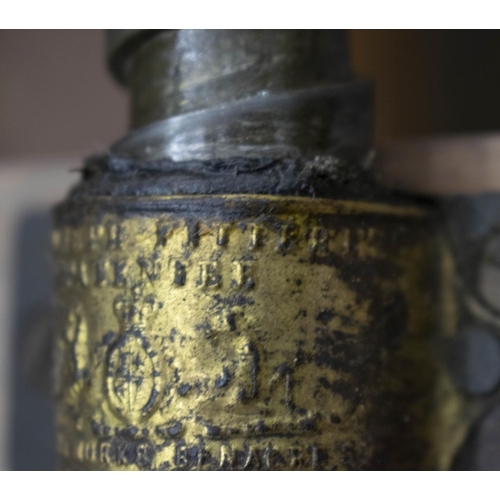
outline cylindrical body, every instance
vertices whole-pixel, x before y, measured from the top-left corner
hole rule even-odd
[[[447,467],[457,443],[441,426],[441,405],[451,392],[436,361],[435,342],[442,322],[440,306],[444,278],[431,207],[391,195],[377,184],[369,168],[369,87],[349,81],[345,33],[284,30],[257,31],[174,30],[157,33],[121,33],[112,37],[112,66],[133,91],[133,132],[114,146],[108,157],[89,159],[82,182],[56,211],[55,247],[62,327],[57,344],[58,446],[62,467],[71,469],[240,470],[313,469],[411,469]]]

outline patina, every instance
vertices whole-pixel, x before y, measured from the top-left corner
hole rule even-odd
[[[62,469],[215,470],[311,470],[448,468],[462,440],[470,417],[439,356],[440,340],[455,333],[453,262],[440,235],[432,204],[391,193],[379,185],[370,165],[370,85],[350,79],[346,33],[303,30],[162,30],[147,32],[129,31],[110,34],[110,63],[117,77],[132,89],[132,131],[105,155],[87,160],[82,181],[55,211],[54,247],[62,324],[57,343],[58,447]]]

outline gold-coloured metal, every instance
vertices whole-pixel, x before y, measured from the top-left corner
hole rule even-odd
[[[439,326],[439,258],[432,227],[425,212],[419,208],[357,201],[340,201],[294,197],[233,195],[229,196],[177,196],[150,198],[95,198],[80,217],[75,207],[65,205],[53,235],[58,272],[58,289],[65,328],[58,337],[58,447],[62,468],[97,469],[398,469],[447,467],[455,450],[435,436],[438,418],[435,402],[441,378],[431,340]]]

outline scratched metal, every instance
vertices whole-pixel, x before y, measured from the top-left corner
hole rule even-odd
[[[417,469],[447,468],[464,432],[453,416],[461,403],[437,361],[433,346],[438,329],[444,332],[439,313],[440,295],[439,249],[426,213],[412,206],[274,196],[211,196],[95,198],[76,220],[69,205],[61,205],[53,237],[62,325],[57,341],[58,452],[62,469],[147,470],[286,470]]]

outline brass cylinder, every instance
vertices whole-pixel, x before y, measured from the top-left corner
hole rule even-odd
[[[273,470],[416,469],[448,468],[463,431],[449,428],[445,415],[460,404],[435,354],[440,335],[452,328],[441,305],[452,281],[440,243],[432,205],[392,194],[379,185],[370,168],[370,86],[349,80],[346,33],[302,30],[170,30],[110,34],[110,66],[132,90],[133,132],[113,146],[108,157],[88,159],[82,181],[55,211],[54,247],[62,326],[57,342],[58,448],[62,469],[221,470]]]

